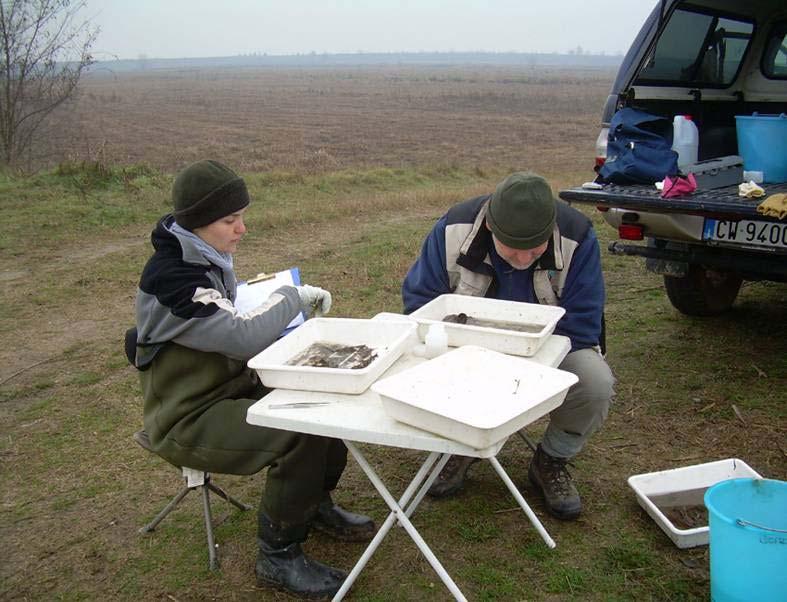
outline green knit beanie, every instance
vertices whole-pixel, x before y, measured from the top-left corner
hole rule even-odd
[[[176,176],[172,190],[175,220],[181,227],[190,230],[204,226],[245,207],[251,202],[244,180],[233,171],[221,163],[211,160],[202,160],[189,165]]]
[[[517,249],[534,249],[550,239],[554,226],[556,217],[556,203],[549,185],[544,178],[530,173],[518,172],[512,174],[499,184],[492,196],[487,210],[487,221],[494,236],[504,245]]]

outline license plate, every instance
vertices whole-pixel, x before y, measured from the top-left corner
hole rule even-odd
[[[703,240],[711,240],[720,242],[776,248],[787,248],[787,223],[765,222],[751,220],[729,221],[710,219],[705,219],[703,231]]]

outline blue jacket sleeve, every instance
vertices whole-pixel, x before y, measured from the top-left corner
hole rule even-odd
[[[605,299],[605,293],[599,246],[594,230],[591,228],[575,252],[561,297],[560,305],[567,311],[556,327],[555,333],[567,336],[571,339],[572,351],[592,347],[600,343],[602,317]]]
[[[402,284],[402,295],[405,315],[411,313],[439,295],[451,292],[448,276],[445,266],[445,218],[440,218],[424,241],[419,257],[409,270]]]

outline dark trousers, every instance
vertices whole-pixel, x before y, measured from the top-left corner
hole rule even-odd
[[[245,421],[248,408],[267,392],[254,375],[244,364],[219,355],[202,352],[171,344],[158,353],[150,369],[140,373],[145,401],[145,426],[154,449],[165,459],[176,465],[225,474],[253,474],[267,467],[266,484],[259,507],[261,525],[265,516],[276,526],[282,528],[304,525],[310,521],[323,497],[335,488],[346,464],[347,449],[340,440],[250,425]]]

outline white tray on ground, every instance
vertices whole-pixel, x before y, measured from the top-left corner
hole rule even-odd
[[[248,361],[248,365],[257,372],[263,384],[267,387],[313,391],[355,394],[360,394],[399,358],[403,352],[417,341],[416,323],[407,320],[389,321],[343,318],[313,318],[278,340]],[[367,367],[357,369],[286,365],[298,354],[317,342],[351,345],[365,345],[373,349],[377,355]]]
[[[449,346],[476,345],[504,353],[522,356],[531,356],[535,354],[549,335],[553,332],[557,323],[566,311],[562,307],[452,294],[446,294],[437,297],[409,315],[419,323],[419,336],[423,341],[430,324],[441,321],[445,326]],[[470,317],[486,321],[516,325],[522,328],[529,328],[527,332],[509,329],[449,322],[442,322],[447,315],[464,313]]]
[[[380,395],[384,410],[396,420],[465,444],[477,449],[485,448],[498,442],[562,404],[568,389],[578,380],[574,374],[545,366],[523,358],[511,356],[476,346],[463,346],[374,383],[370,389]]]
[[[762,478],[759,474],[740,459],[733,458],[701,464],[631,476],[628,480],[628,484],[634,491],[640,505],[667,535],[679,549],[709,544],[709,529],[707,524],[691,528],[678,528],[664,512],[670,512],[670,508],[697,506],[704,506],[704,493],[711,486],[721,481],[736,478]]]

